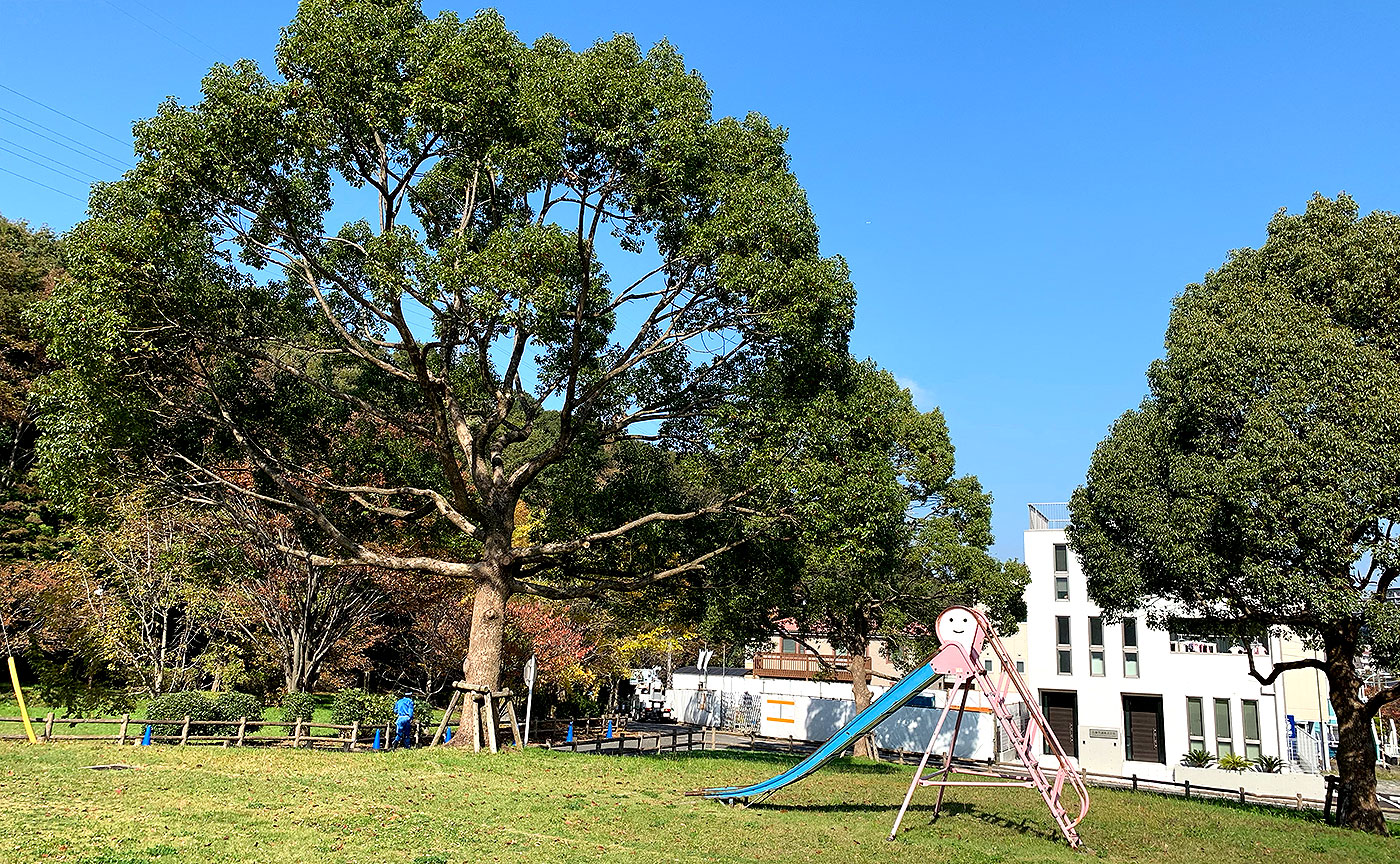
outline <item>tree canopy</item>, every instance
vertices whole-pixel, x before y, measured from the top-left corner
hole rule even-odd
[[[749,417],[782,400],[810,395],[843,359],[855,296],[842,260],[820,254],[816,224],[784,151],[785,132],[759,115],[714,119],[705,83],[665,41],[644,52],[626,35],[577,51],[552,36],[525,46],[495,13],[427,18],[414,1],[304,0],[277,47],[275,78],[247,60],[210,69],[196,104],[168,102],[134,129],[140,163],[120,181],[94,188],[89,218],[71,233],[73,269],[38,316],[60,368],[44,381],[44,479],[77,501],[124,477],[154,475],[195,502],[249,496],[293,519],[309,564],[364,565],[464,579],[476,589],[467,678],[492,685],[499,676],[505,602],[517,591],[564,598],[624,591],[699,572],[747,542],[742,518],[761,490]],[[526,543],[513,542],[520,501],[542,514]]]
[[[1400,411],[1400,217],[1379,211],[1360,218],[1355,202],[1343,194],[1334,200],[1316,196],[1301,215],[1276,214],[1262,248],[1235,250],[1225,264],[1176,299],[1166,336],[1166,355],[1148,369],[1149,395],[1138,408],[1123,415],[1094,453],[1086,483],[1072,496],[1070,541],[1083,563],[1091,598],[1110,612],[1125,612],[1153,600],[1159,616],[1194,618],[1215,632],[1257,635],[1282,628],[1322,648],[1326,657],[1280,663],[1254,674],[1267,684],[1286,669],[1316,667],[1326,673],[1339,726],[1338,764],[1350,796],[1348,821],[1355,827],[1384,832],[1384,820],[1375,805],[1375,758],[1369,723],[1383,705],[1400,697],[1400,685],[1360,700],[1363,663],[1394,665],[1400,660],[1400,604],[1384,599],[1400,574]]]

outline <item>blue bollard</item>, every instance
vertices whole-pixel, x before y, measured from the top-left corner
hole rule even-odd
[[[444,743],[450,743],[452,739],[452,729],[450,726],[445,728],[445,732]]]
[[[376,728],[372,748],[374,750],[381,750],[381,730],[377,729]]]
[[[573,723],[569,722],[566,733],[566,743],[570,743],[574,741]]]
[[[151,746],[152,727],[149,725],[145,725],[144,731],[141,743],[144,746]]]
[[[607,726],[607,731],[606,736],[609,740],[614,737],[613,732],[613,720],[609,719]]]

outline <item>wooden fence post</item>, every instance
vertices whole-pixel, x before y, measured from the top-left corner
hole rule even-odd
[[[179,742],[182,746],[187,743],[191,722],[191,717],[187,714],[184,719],[183,724],[180,742]]]
[[[54,721],[54,712],[50,712],[46,715],[45,719],[43,735],[43,740],[46,742],[51,740]]]
[[[117,742],[119,746],[125,744],[130,716],[128,712],[127,714],[123,714]]]
[[[246,716],[241,716],[237,734],[236,746],[240,747],[244,746],[245,741],[247,718]]]
[[[346,747],[346,752],[353,752],[353,750],[358,738],[359,728],[359,720],[355,719],[352,724],[348,741]]]

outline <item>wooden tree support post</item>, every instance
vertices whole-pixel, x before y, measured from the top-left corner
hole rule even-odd
[[[489,751],[494,754],[499,752],[497,736],[497,721],[492,694],[488,692],[481,695],[484,707],[483,717]]]
[[[522,737],[520,726],[515,708],[514,697],[511,691],[505,691],[505,700],[506,712],[509,720],[512,733],[517,746],[522,749],[525,747],[525,742]]]
[[[456,707],[461,696],[461,692],[454,688],[447,707],[444,713],[443,718],[428,746],[430,747],[435,746],[441,742],[444,737],[453,712]]]
[[[119,730],[117,742],[118,746],[126,744],[126,740],[130,716],[128,712],[127,714],[123,714]]]

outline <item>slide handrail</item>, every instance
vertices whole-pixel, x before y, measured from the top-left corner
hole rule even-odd
[[[1014,660],[1009,654],[992,624],[981,612],[974,612],[981,620],[988,637],[986,642],[992,649],[1004,674],[1024,703],[1033,721],[1041,730],[1042,736],[1059,764],[1059,772],[1067,778],[1080,800],[1080,814],[1070,823],[1072,827],[1077,826],[1087,814],[1089,807],[1089,798],[1086,786],[1077,769],[1050,728],[1049,723],[1032,691],[1016,669]],[[992,686],[989,678],[983,670],[979,677],[985,679],[985,686]]]

